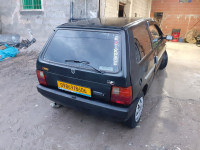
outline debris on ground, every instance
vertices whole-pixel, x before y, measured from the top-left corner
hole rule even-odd
[[[15,57],[19,52],[17,48],[9,46],[6,44],[4,45],[6,48],[2,50],[0,50],[0,61],[2,61],[6,58],[11,57]]]
[[[31,45],[36,42],[36,39],[35,38],[31,38],[33,39],[31,40],[26,39],[28,40],[22,40],[20,43],[20,35],[16,34],[0,34],[0,45],[2,45],[7,44],[7,45],[15,47],[19,49],[25,48],[25,49],[29,47]],[[1,46],[0,48],[1,50]]]
[[[0,61],[2,61],[7,58],[11,57],[15,57],[19,52],[19,50],[23,48],[25,49],[29,47],[31,45],[36,42],[36,39],[34,38],[31,39],[33,40],[22,40],[20,43],[20,35],[18,34],[0,34]]]
[[[59,108],[63,105],[60,105],[54,102],[50,103],[50,106],[53,108]]]
[[[29,47],[31,45],[36,42],[36,40],[34,37],[30,42],[27,38],[27,40],[21,40],[23,41],[15,46],[20,49],[25,48],[25,49]]]
[[[136,128],[140,128],[140,125],[137,125]]]
[[[0,50],[2,50],[6,49],[6,48],[3,44],[1,47],[0,45]]]
[[[196,41],[196,45],[200,47],[200,33],[198,36],[197,34]]]
[[[198,35],[198,31],[196,30],[191,30],[187,32],[185,36],[186,37],[186,41],[189,43],[195,44],[196,43],[196,39],[194,38]]]
[[[2,45],[6,44],[10,46],[14,46],[20,43],[20,35],[18,34],[0,34],[0,45]]]

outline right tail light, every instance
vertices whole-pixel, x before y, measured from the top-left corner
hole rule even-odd
[[[111,98],[111,102],[119,104],[128,105],[130,105],[132,102],[132,86],[130,86],[126,88],[113,86],[112,89]]]

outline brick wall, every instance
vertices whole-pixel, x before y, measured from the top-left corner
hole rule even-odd
[[[157,12],[163,12],[163,18],[161,22],[161,27],[164,33],[164,34],[168,35],[171,34],[173,28],[174,29],[181,29],[181,32],[180,37],[184,37],[188,30],[195,29],[200,31],[200,0],[192,0],[192,2],[190,3],[179,3],[179,0],[153,0],[152,3],[151,17],[154,17],[154,13]]]

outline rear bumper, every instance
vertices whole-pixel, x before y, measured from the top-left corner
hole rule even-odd
[[[110,119],[118,121],[126,121],[133,113],[133,105],[128,106],[130,107],[125,107],[115,106],[110,104],[100,103],[102,102],[94,101],[89,99],[76,96],[54,89],[51,89],[47,87],[40,85],[38,85],[37,88],[40,93],[44,96],[53,101],[63,105],[88,111],[93,114],[103,116]]]

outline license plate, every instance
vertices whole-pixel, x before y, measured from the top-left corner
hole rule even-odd
[[[89,88],[84,87],[75,85],[73,84],[68,83],[59,81],[57,81],[58,89],[64,90],[67,91],[78,94],[86,96],[91,97],[91,89]]]

